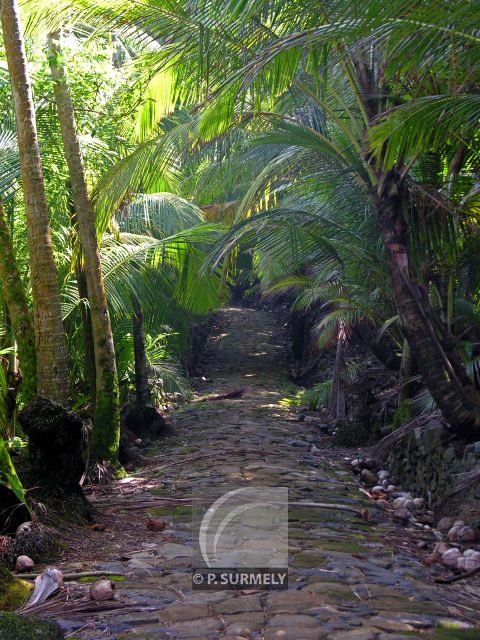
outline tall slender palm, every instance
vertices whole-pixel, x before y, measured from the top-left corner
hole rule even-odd
[[[35,336],[32,318],[27,298],[16,260],[11,237],[3,205],[0,200],[0,281],[10,316],[12,330],[17,344],[18,354],[22,376],[22,389],[26,403],[36,396],[37,389],[36,366]]]
[[[37,364],[37,393],[65,405],[69,403],[69,382],[66,343],[63,325],[58,284],[52,246],[43,174],[36,129],[35,113],[17,2],[16,0],[2,0],[0,10],[5,48],[13,94],[26,214],[32,290]]]
[[[95,357],[95,415],[90,447],[91,462],[105,461],[115,464],[118,457],[120,420],[119,411],[119,394],[113,337],[108,306],[103,280],[102,268],[95,224],[95,216],[89,192],[77,129],[73,104],[65,68],[62,61],[61,32],[59,31],[48,37],[50,67],[54,85],[54,92],[72,191],[72,196],[85,265],[85,270]]]

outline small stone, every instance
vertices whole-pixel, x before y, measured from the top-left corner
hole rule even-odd
[[[380,480],[386,480],[390,478],[390,472],[387,470],[380,470],[378,474]]]
[[[413,499],[408,498],[404,501],[403,505],[403,508],[407,509],[410,511],[414,511],[416,507]]]
[[[353,459],[351,463],[351,467],[355,469],[361,466],[361,460],[359,459]]]
[[[363,467],[370,470],[374,470],[377,467],[376,460],[372,458],[367,458],[363,463]]]
[[[425,541],[421,541],[417,544],[417,548],[421,549],[426,549],[428,547],[428,543]]]
[[[33,569],[35,565],[34,561],[27,555],[21,555],[16,559],[15,568],[16,572],[25,572],[29,571]]]
[[[409,623],[394,619],[381,616],[374,616],[368,620],[368,624],[378,628],[384,631],[406,631],[404,632],[414,631],[414,627]]]
[[[449,548],[442,556],[442,563],[446,566],[452,568],[456,568],[458,560],[461,556],[461,554],[459,550],[455,548]]]
[[[383,479],[385,480],[382,480],[381,484],[384,489],[387,490],[389,485],[389,480],[387,479]]]
[[[466,561],[467,559],[465,557],[461,556],[460,558],[459,556],[457,563],[456,568],[462,571],[465,571],[466,569]]]
[[[475,558],[480,559],[480,551],[475,550],[471,549],[468,549],[464,551],[463,555],[467,558]]]
[[[387,486],[387,493],[389,493],[390,494],[395,492],[396,490],[396,486],[392,484]]]
[[[443,533],[447,533],[452,527],[454,523],[454,519],[450,517],[444,517],[439,520],[439,521],[436,528],[441,532]]]
[[[415,509],[420,510],[424,509],[425,505],[425,501],[424,498],[416,498],[412,501],[414,502]]]
[[[412,513],[405,507],[401,507],[395,511],[393,515],[393,519],[397,522],[405,526],[408,524],[412,517]]]
[[[465,521],[461,520],[455,520],[452,526],[454,527],[458,527],[465,526]]]
[[[476,570],[476,569],[480,568],[480,558],[465,557],[465,570],[468,571]]]
[[[374,472],[366,468],[362,470],[360,477],[361,481],[369,485],[376,485],[378,482],[378,475]]]
[[[393,507],[396,509],[398,509],[403,507],[406,500],[406,498],[402,496],[397,498],[396,498],[393,503]]]
[[[380,494],[384,493],[384,487],[377,485],[378,486],[374,486],[371,491],[375,494]]]

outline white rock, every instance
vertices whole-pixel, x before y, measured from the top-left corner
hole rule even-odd
[[[462,556],[459,550],[455,548],[449,548],[442,556],[442,563],[446,566],[454,569],[457,565],[458,559]]]
[[[389,480],[387,479],[383,479],[385,480],[382,480],[381,484],[384,489],[387,489],[389,485]]]
[[[25,572],[29,571],[33,569],[35,565],[34,561],[28,556],[24,555],[20,555],[16,560],[15,567],[16,572]]]
[[[392,493],[396,491],[396,489],[395,485],[388,485],[387,490],[388,493]]]
[[[462,556],[459,558],[458,558],[456,566],[458,570],[464,571],[466,570],[466,566],[467,558],[466,558]]]
[[[478,551],[471,549],[466,549],[463,554],[465,558],[476,558],[480,559],[480,551]]]
[[[454,522],[452,526],[454,527],[457,526],[465,526],[466,523],[462,520],[457,520],[455,521]]]
[[[390,472],[387,470],[380,470],[378,473],[379,479],[381,480],[385,480],[389,478],[390,478]]]
[[[468,557],[464,557],[465,563],[465,570],[468,571],[474,570],[480,567],[480,558]]]
[[[419,510],[420,510],[424,509],[425,505],[425,500],[422,498],[415,498],[413,501],[416,509]]]
[[[403,507],[406,500],[407,499],[403,496],[396,498],[393,503],[393,507],[396,509]]]
[[[443,554],[449,550],[447,543],[443,542],[438,542],[435,546],[432,553],[431,559],[435,562],[439,562],[442,558]]]
[[[468,525],[455,525],[448,531],[447,538],[450,542],[471,542],[476,540],[478,536],[477,531],[472,527]]]
[[[351,461],[351,466],[355,468],[360,466],[361,462],[360,459],[355,459]]]

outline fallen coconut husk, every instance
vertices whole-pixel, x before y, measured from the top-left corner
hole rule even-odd
[[[33,591],[26,603],[18,609],[19,612],[23,612],[38,604],[41,604],[62,587],[64,583],[63,579],[63,575],[61,571],[55,568],[49,567],[42,573],[35,578]]]

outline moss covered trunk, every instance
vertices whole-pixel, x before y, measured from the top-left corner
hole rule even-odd
[[[37,390],[39,394],[66,405],[69,401],[68,366],[66,342],[62,319],[61,305],[52,245],[42,166],[37,135],[34,107],[23,39],[20,27],[17,0],[1,0],[0,10],[6,56],[11,80],[21,166],[22,182],[27,222],[27,234],[30,262],[37,361]]]
[[[35,335],[32,316],[29,308],[26,294],[17,265],[12,242],[3,206],[0,201],[0,281],[10,317],[11,327],[17,343],[18,355],[22,377],[22,386],[23,396],[26,402],[34,398],[37,391],[36,366]]]
[[[118,460],[118,454],[120,427],[118,380],[117,376],[114,345],[110,319],[104,285],[100,255],[95,225],[95,216],[88,188],[71,95],[65,68],[62,61],[62,53],[60,43],[61,33],[49,35],[49,59],[63,143],[72,189],[72,198],[78,225],[78,230],[83,252],[95,357],[95,405],[94,422],[90,447],[90,459],[92,463],[103,461],[116,464]]]

